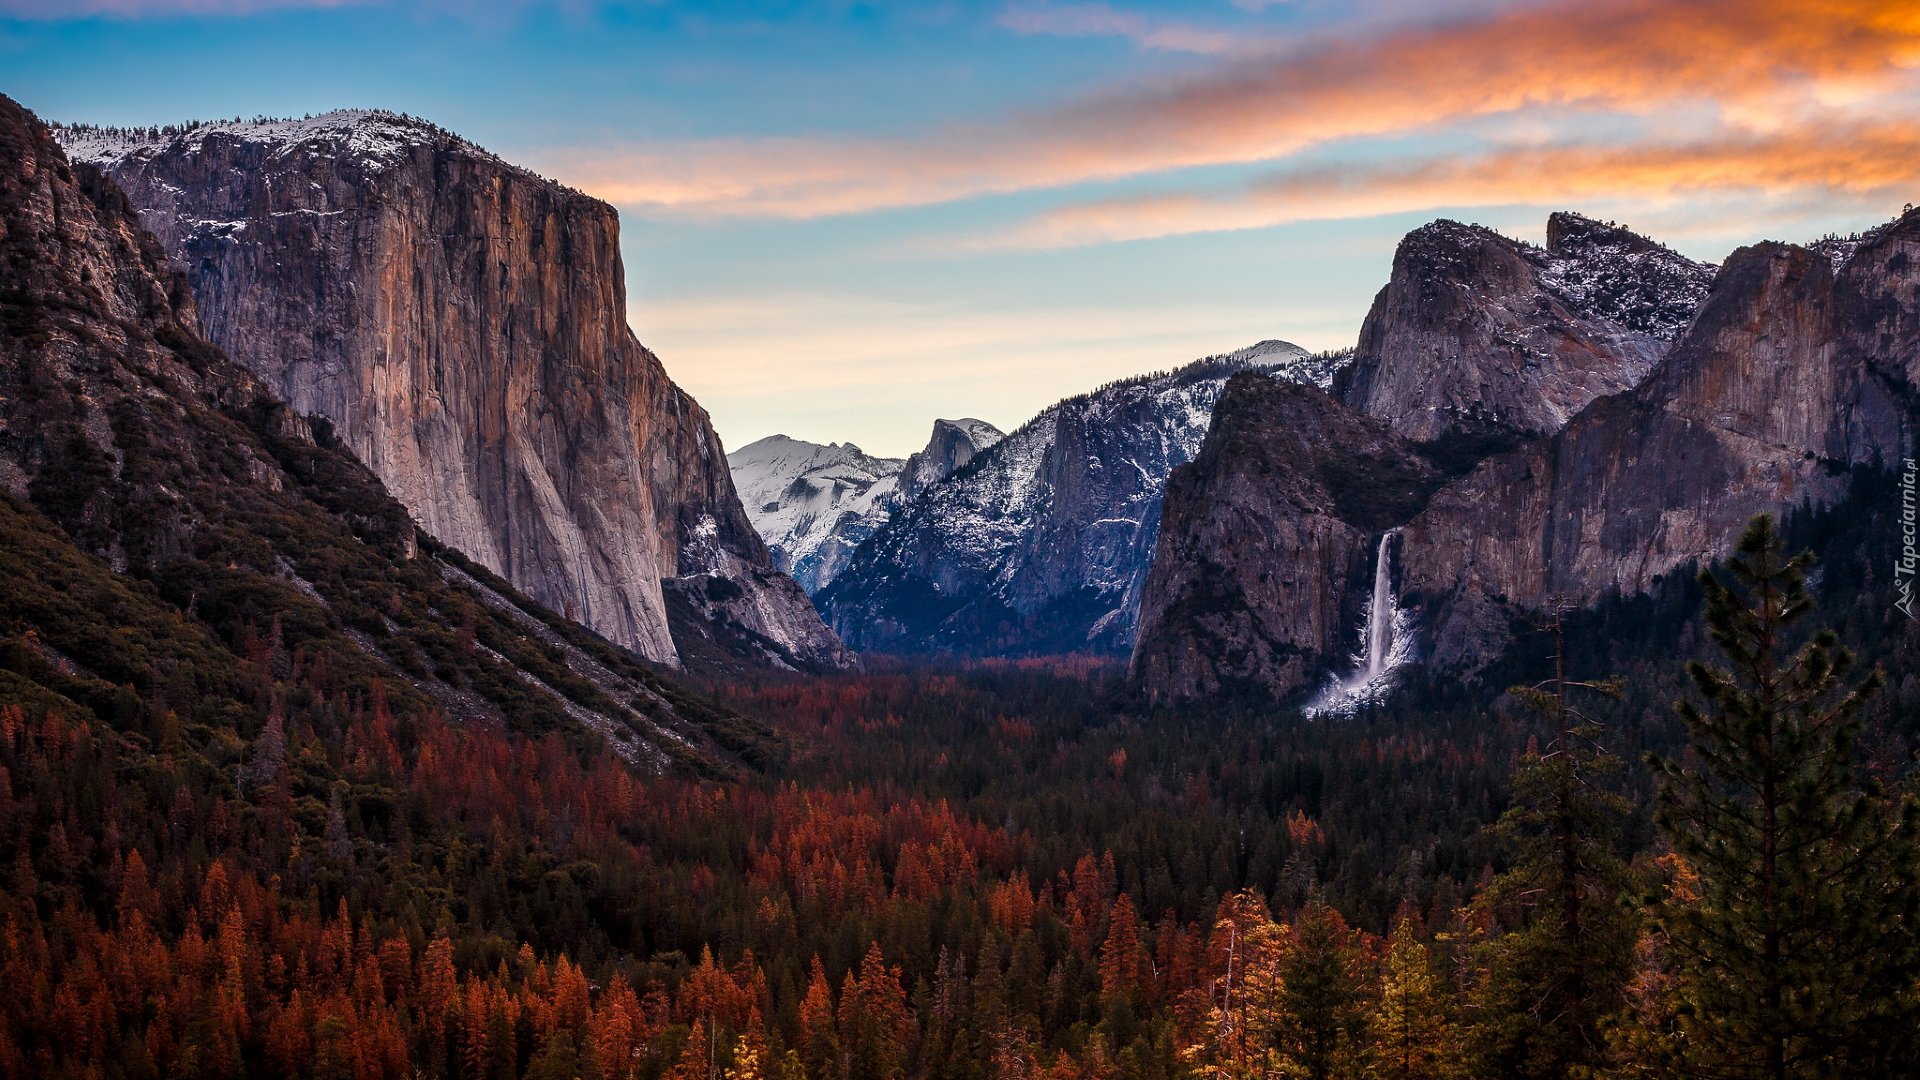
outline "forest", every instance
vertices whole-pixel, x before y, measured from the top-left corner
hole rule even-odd
[[[1897,533],[1865,472],[1856,499],[1750,527],[1706,575],[1676,574],[1656,592],[1521,627],[1521,645],[1475,683],[1416,678],[1378,707],[1319,721],[1267,700],[1150,707],[1108,661],[1076,657],[976,663],[872,657],[863,672],[817,677],[715,674],[674,691],[725,747],[649,774],[557,716],[509,709],[507,722],[460,721],[300,628],[293,591],[213,552],[164,580],[129,579],[75,548],[31,506],[0,495],[0,979],[0,1073],[10,1076],[750,1080],[1150,1080],[1302,1077],[1909,1076],[1920,1058],[1920,802],[1909,789],[1920,701],[1912,626],[1882,595]],[[470,663],[483,620],[435,635],[435,663]]]

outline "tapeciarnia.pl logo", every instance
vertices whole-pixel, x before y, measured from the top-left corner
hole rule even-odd
[[[1901,556],[1895,561],[1895,582],[1899,597],[1894,606],[1914,619],[1914,590],[1916,569],[1920,567],[1920,552],[1917,548],[1916,504],[1915,488],[1916,476],[1916,461],[1910,458],[1904,460],[1901,478],[1901,505],[1900,522],[1902,534]]]

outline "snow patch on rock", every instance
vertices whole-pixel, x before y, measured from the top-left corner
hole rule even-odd
[[[856,552],[845,571],[815,599],[838,632],[856,648],[899,653],[954,652],[981,655],[1087,652],[1124,654],[1131,646],[1140,599],[1158,530],[1161,501],[1169,472],[1197,456],[1221,390],[1230,376],[1244,370],[1266,371],[1275,377],[1326,388],[1347,354],[1313,354],[1291,343],[1272,340],[1166,371],[1114,382],[1046,409],[900,508],[891,521]]]
[[[825,587],[845,565],[853,550],[884,523],[895,507],[896,486],[905,460],[870,456],[851,443],[819,444],[775,434],[726,455],[735,486],[750,521],[766,542],[778,568],[792,575],[810,595]]]
[[[195,122],[161,128],[115,128],[79,124],[54,126],[52,130],[71,160],[108,164],[127,158],[149,157],[165,148],[195,152],[212,139],[225,139],[263,146],[271,159],[303,149],[330,157],[372,165],[397,166],[420,147],[446,143],[520,172],[466,140],[423,120],[382,110],[347,109],[301,118]]]

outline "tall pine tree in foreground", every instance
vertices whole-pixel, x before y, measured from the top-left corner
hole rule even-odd
[[[1623,764],[1601,746],[1602,726],[1568,702],[1575,688],[1617,699],[1621,681],[1585,682],[1566,678],[1564,635],[1557,610],[1551,624],[1556,644],[1554,677],[1539,684],[1509,690],[1553,730],[1545,747],[1530,747],[1514,777],[1514,803],[1489,833],[1513,850],[1516,861],[1475,899],[1475,906],[1506,932],[1480,949],[1485,973],[1474,1003],[1477,1017],[1471,1046],[1475,1075],[1490,1080],[1545,1080],[1590,1075],[1608,1063],[1606,1029],[1625,1009],[1625,986],[1632,972],[1638,921],[1635,911],[1622,901],[1630,875],[1614,849],[1631,807],[1617,789]]]
[[[1701,573],[1709,635],[1726,657],[1727,671],[1694,662],[1688,669],[1703,705],[1684,700],[1675,707],[1692,734],[1692,761],[1649,758],[1664,780],[1656,821],[1700,879],[1698,902],[1664,904],[1656,910],[1680,975],[1675,1065],[1692,1076],[1765,1078],[1916,1075],[1920,958],[1915,936],[1920,910],[1915,834],[1920,827],[1920,805],[1912,798],[1890,799],[1852,772],[1860,710],[1883,681],[1879,671],[1847,688],[1851,655],[1824,629],[1789,653],[1788,628],[1814,606],[1804,581],[1812,553],[1785,558],[1776,524],[1764,514],[1748,523],[1724,569],[1732,584],[1710,570]]]
[[[1363,995],[1367,980],[1361,970],[1362,956],[1357,936],[1337,911],[1315,896],[1299,914],[1293,926],[1292,940],[1280,960],[1280,1013],[1276,1039],[1284,1075],[1311,1080],[1344,1080],[1358,1075],[1365,1040],[1366,1004]]]

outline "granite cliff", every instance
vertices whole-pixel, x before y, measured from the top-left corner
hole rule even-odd
[[[1717,555],[1747,516],[1827,504],[1846,493],[1850,467],[1893,464],[1911,440],[1920,334],[1920,213],[1864,236],[1815,249],[1771,242],[1733,252],[1697,301],[1698,266],[1620,228],[1556,214],[1544,254],[1445,222],[1417,232],[1400,250],[1393,280],[1370,315],[1355,367],[1336,382],[1351,411],[1319,402],[1309,426],[1328,435],[1302,441],[1297,414],[1269,392],[1228,400],[1196,464],[1172,477],[1158,561],[1144,601],[1134,669],[1155,696],[1198,696],[1239,684],[1286,696],[1324,683],[1356,649],[1362,607],[1377,575],[1406,636],[1395,653],[1453,672],[1473,672],[1508,646],[1514,620],[1557,596],[1581,603],[1647,590],[1659,576]],[[1349,445],[1363,456],[1379,453],[1452,475],[1349,535],[1328,524],[1328,503],[1300,478],[1341,460]],[[1362,411],[1418,443],[1391,446],[1348,430]],[[1292,581],[1317,560],[1326,579],[1311,589],[1268,587]],[[1517,342],[1545,343],[1531,368],[1511,366]],[[1262,556],[1242,555],[1262,535],[1293,538]],[[1658,361],[1637,377],[1635,355]],[[1518,447],[1498,452],[1500,428]],[[1504,325],[1504,339],[1474,334]]]
[[[113,181],[92,165],[69,162],[45,126],[10,100],[0,96],[0,609],[13,667],[0,670],[0,688],[43,709],[75,709],[128,726],[143,714],[137,687],[165,685],[188,730],[151,734],[215,745],[226,763],[237,731],[258,731],[279,699],[273,682],[299,674],[346,709],[385,699],[461,721],[491,721],[575,743],[603,738],[628,762],[658,770],[681,765],[712,776],[768,751],[778,739],[687,695],[641,663],[420,533],[407,512],[321,421],[302,417],[248,370],[202,339],[191,289]]]
[[[1389,283],[1379,292],[1362,326],[1353,362],[1338,378],[1334,393],[1346,404],[1391,425],[1400,434],[1418,441],[1448,440],[1442,451],[1453,455],[1557,431],[1592,400],[1629,389],[1646,376],[1703,298],[1713,271],[1627,230],[1565,212],[1550,217],[1545,250],[1479,227],[1443,220],[1413,231],[1398,246]]]
[[[1145,587],[1131,669],[1155,697],[1201,697],[1252,686],[1297,688],[1318,679],[1354,648],[1350,635],[1368,598],[1355,584],[1370,580],[1380,532],[1411,517],[1444,477],[1439,469],[1386,424],[1342,406],[1320,389],[1249,372],[1228,380],[1196,460],[1173,469],[1167,485],[1159,539]]]
[[[299,412],[323,415],[430,533],[498,572],[535,598],[657,662],[676,665],[686,650],[797,667],[834,666],[851,660],[796,585],[779,571],[741,509],[709,418],[627,328],[617,217],[612,207],[501,161],[458,137],[416,120],[378,112],[341,112],[304,120],[203,124],[182,131],[67,129],[60,133],[73,157],[94,161],[125,190],[190,286],[210,340],[252,370]]]
[[[1857,247],[1841,265],[1809,248],[1769,241],[1731,254],[1688,332],[1647,380],[1630,393],[1595,403],[1561,433],[1486,463],[1437,497],[1406,529],[1403,590],[1416,605],[1434,665],[1471,668],[1505,645],[1510,612],[1535,608],[1556,595],[1587,603],[1612,590],[1627,594],[1646,590],[1658,576],[1717,555],[1740,523],[1753,514],[1828,504],[1846,493],[1849,466],[1896,463],[1909,445],[1915,398],[1913,360],[1920,320],[1920,214],[1909,214]]]
[[[903,506],[928,488],[969,464],[975,457],[1005,437],[1005,433],[987,422],[972,418],[956,420],[936,419],[927,444],[923,449],[909,456],[904,463],[899,484],[899,501]]]

